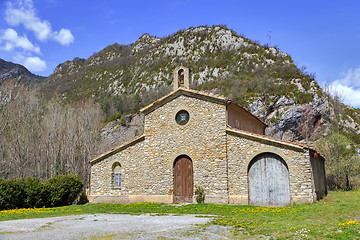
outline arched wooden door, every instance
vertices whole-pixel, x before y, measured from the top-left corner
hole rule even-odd
[[[291,203],[290,198],[290,188],[289,173],[288,168],[284,160],[278,156],[274,154],[268,153],[264,153],[259,155],[252,160],[249,166],[248,172],[249,188],[249,205],[266,206],[283,206],[287,205]]]
[[[186,156],[180,156],[175,160],[174,169],[174,202],[181,203],[192,203],[193,201],[193,167],[192,162],[190,158]]]

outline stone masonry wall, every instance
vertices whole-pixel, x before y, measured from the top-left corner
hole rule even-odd
[[[242,204],[248,205],[248,167],[251,160],[259,154],[267,152],[279,155],[287,164],[289,169],[290,187],[291,200],[296,203],[307,202],[313,202],[312,176],[309,152],[302,149],[295,149],[283,144],[278,144],[264,141],[260,139],[253,139],[231,134],[227,134],[228,147],[229,175],[229,203]]]
[[[252,159],[261,153],[270,152],[278,155],[287,163],[289,170],[291,202],[313,202],[314,198],[312,172],[309,151],[304,149],[300,146],[286,144],[276,140],[268,140],[264,137],[241,133],[226,129],[226,105],[185,95],[181,95],[145,115],[144,124],[144,135],[114,154],[93,164],[91,168],[90,198],[91,202],[173,202],[174,180],[173,172],[174,162],[179,155],[187,155],[192,160],[193,168],[194,192],[196,186],[204,187],[206,194],[205,202],[244,204],[248,204],[248,166]],[[119,162],[121,166],[122,183],[120,188],[113,188],[112,167],[115,162]],[[186,110],[190,116],[189,122],[183,126],[176,123],[175,116],[181,110]]]
[[[145,163],[144,154],[144,141],[140,141],[134,145],[132,145],[113,155],[91,166],[90,194],[93,199],[99,196],[108,196],[108,199],[99,199],[96,201],[111,202],[129,202],[129,195],[141,194],[145,191],[143,183],[143,179],[144,179],[142,167]],[[112,167],[115,162],[119,162],[121,166],[121,172],[122,182],[120,188],[113,188],[112,171]]]
[[[226,107],[220,104],[202,100],[197,98],[181,95],[175,99],[156,109],[145,116],[145,125],[144,129],[145,139],[145,151],[144,156],[147,161],[145,176],[152,176],[143,182],[147,194],[163,195],[172,196],[174,185],[173,168],[175,159],[180,155],[186,155],[191,158],[193,165],[194,192],[196,186],[201,186],[205,188],[207,202],[227,203],[227,197],[226,129]],[[175,116],[180,110],[184,110],[188,111],[190,118],[188,123],[182,126],[177,124],[175,120]]]

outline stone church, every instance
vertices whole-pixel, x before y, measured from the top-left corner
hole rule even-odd
[[[228,98],[190,89],[191,71],[183,66],[174,70],[174,90],[151,104],[141,109],[140,113],[144,114],[144,133],[130,141],[115,148],[91,160],[90,201],[94,203],[104,202],[119,203],[151,202],[168,203],[196,202],[194,194],[197,185],[203,187],[206,193],[205,202],[268,206],[283,206],[295,203],[311,203],[327,194],[325,178],[324,158],[312,148],[292,142],[277,139],[264,135],[266,124],[243,107]]]

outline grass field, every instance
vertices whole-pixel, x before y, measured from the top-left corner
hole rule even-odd
[[[289,238],[296,239],[360,239],[360,191],[345,192],[340,191],[336,192],[330,192],[326,198],[313,204],[295,205],[283,208],[261,207],[230,205],[204,204],[173,205],[149,203],[127,204],[96,204],[76,205],[54,208],[19,209],[0,211],[0,221],[28,218],[51,217],[57,216],[87,214],[102,213],[125,214],[134,214],[151,213],[159,215],[168,214],[173,214],[180,215],[185,214],[208,215],[214,215],[214,219],[211,224],[229,226],[233,226],[233,232],[235,237],[256,236],[264,235],[280,239],[285,239]]]

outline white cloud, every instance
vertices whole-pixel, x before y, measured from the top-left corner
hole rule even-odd
[[[60,32],[54,31],[52,29],[51,23],[46,20],[41,20],[37,15],[32,0],[17,0],[15,5],[11,2],[7,2],[7,7],[5,13],[5,19],[8,24],[12,26],[16,26],[23,25],[27,29],[33,32],[38,40],[45,41],[51,39],[57,41],[63,45],[68,45],[74,41],[74,37],[69,29],[61,29]]]
[[[47,68],[46,63],[46,62],[37,57],[27,57],[24,62],[24,66],[25,66],[31,71],[37,72],[41,72],[45,70]]]
[[[68,44],[73,43],[74,39],[73,35],[72,35],[70,30],[66,29],[61,29],[59,33],[57,32],[55,32],[55,39],[63,45],[70,45]]]
[[[23,65],[29,70],[32,72],[41,72],[45,70],[47,68],[46,63],[43,59],[42,61],[39,57],[30,56],[26,57],[22,55],[17,55],[19,56],[14,57],[15,61]]]
[[[40,49],[39,47],[32,44],[25,35],[23,36],[19,36],[16,31],[10,28],[8,28],[8,29],[0,31],[0,43],[5,45],[1,45],[1,48],[7,51],[11,51],[16,48],[20,48],[27,51],[34,52],[38,54],[40,54]]]
[[[359,67],[355,69],[349,69],[344,75],[344,77],[333,82],[330,86],[330,91],[334,94],[339,94],[342,99],[344,103],[357,108],[360,108],[360,67]]]
[[[340,81],[344,84],[346,85],[350,85],[356,88],[360,88],[360,67],[359,67],[355,69],[350,68],[346,73],[343,73],[344,77],[343,78],[338,81]]]

